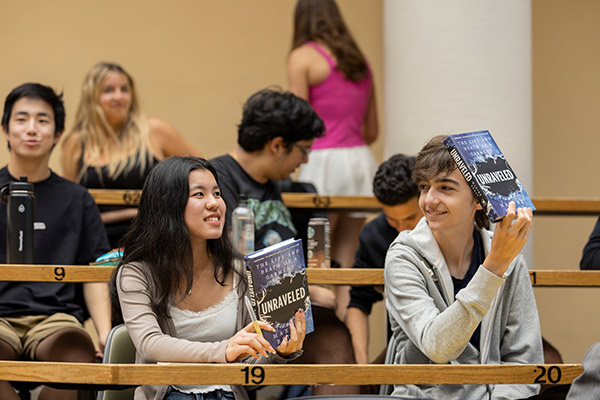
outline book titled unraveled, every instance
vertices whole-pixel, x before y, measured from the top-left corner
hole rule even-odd
[[[505,157],[492,137],[488,130],[451,135],[443,140],[452,158],[472,190],[475,196],[491,221],[496,222],[505,216],[510,202],[514,201],[517,208],[522,207],[530,207],[535,211],[535,207],[510,166]]]
[[[283,339],[290,333],[289,321],[293,319],[296,312],[300,309],[304,310],[306,321],[306,333],[314,332],[314,326],[306,272],[306,265],[301,240],[289,239],[245,256],[245,261],[249,284],[250,301],[258,319],[269,323],[275,328],[275,332],[262,330],[264,336],[274,348],[278,347]]]

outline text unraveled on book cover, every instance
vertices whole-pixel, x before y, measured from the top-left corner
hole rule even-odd
[[[506,211],[510,202],[514,201],[517,207],[530,207],[535,210],[534,206],[503,154],[488,131],[479,131],[468,133],[450,135],[444,142],[451,156],[456,163],[458,168],[473,191],[475,196],[478,200],[491,221],[496,221],[506,215]]]
[[[308,293],[308,285],[304,257],[301,240],[290,239],[246,256],[246,264],[249,271],[249,282],[251,290],[251,302],[259,319],[269,323],[275,328],[275,332],[262,331],[264,336],[274,348],[278,347],[285,336],[289,335],[289,322],[299,309],[303,309],[306,317],[306,334],[314,330],[310,300]]]

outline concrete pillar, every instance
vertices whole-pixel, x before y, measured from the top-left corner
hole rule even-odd
[[[525,0],[508,0],[500,2],[475,0],[384,0],[384,77],[385,159],[396,152],[416,153],[430,137],[440,134],[458,133],[486,129],[490,131],[528,192],[532,190],[531,21],[531,3]]]
[[[384,0],[384,123],[385,129],[384,158],[396,153],[416,154],[428,139],[435,135],[484,130],[490,131],[528,193],[533,196],[532,153],[531,4],[529,0],[506,0],[501,2],[485,0]],[[524,251],[530,265],[533,261],[530,243]]]

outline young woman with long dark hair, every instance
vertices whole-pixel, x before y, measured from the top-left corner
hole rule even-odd
[[[291,333],[277,349],[273,349],[266,340],[256,333],[243,301],[247,288],[245,276],[238,263],[228,234],[224,234],[226,206],[219,189],[216,171],[208,161],[193,157],[174,157],[165,160],[155,166],[145,182],[137,216],[123,241],[124,249],[123,259],[114,282],[125,322],[137,350],[136,363],[174,362],[236,362],[281,363],[297,357],[300,353],[305,333],[305,316],[300,310],[290,324]],[[172,385],[168,386],[144,386],[136,389],[136,399],[196,398],[201,393],[204,399],[247,399],[247,393],[242,386],[217,385],[203,386]],[[261,329],[273,330],[267,323],[259,322]]]

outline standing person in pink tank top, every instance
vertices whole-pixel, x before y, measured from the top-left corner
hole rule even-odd
[[[345,24],[334,0],[299,0],[295,9],[293,43],[287,66],[287,76],[291,92],[307,100],[325,123],[326,131],[324,136],[315,140],[308,162],[300,170],[298,180],[313,183],[320,194],[337,195],[372,195],[372,183],[377,164],[369,148],[378,136],[378,126],[372,74],[367,61],[357,46]],[[345,213],[330,213],[330,218],[332,237],[332,258],[340,263],[342,267],[348,268],[352,266],[358,245],[359,232],[365,221],[365,215]],[[349,287],[338,287],[336,294],[338,318],[344,320],[349,298]]]

